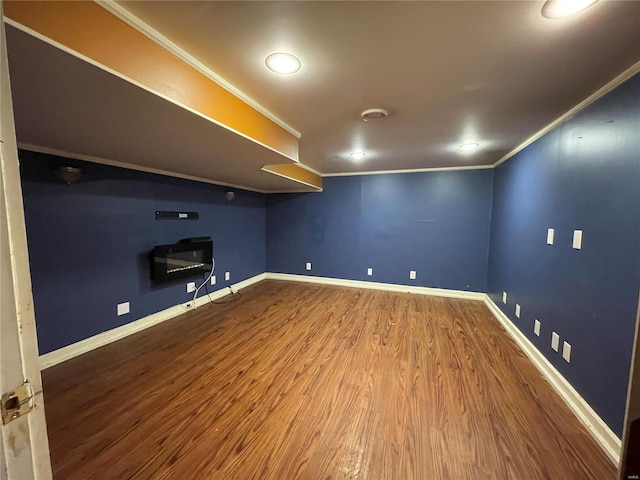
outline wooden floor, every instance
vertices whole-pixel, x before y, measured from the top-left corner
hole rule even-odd
[[[579,422],[480,302],[307,284],[267,281],[246,289],[237,301],[222,305],[210,305],[44,371],[46,409],[55,479],[277,479],[464,480],[615,479],[615,468]]]

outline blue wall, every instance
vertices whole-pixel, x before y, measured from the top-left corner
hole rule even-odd
[[[567,379],[619,436],[622,430],[640,280],[640,76],[636,76],[540,139],[495,170],[489,273],[489,291],[493,300]],[[582,251],[572,249],[572,236],[575,229],[584,231]],[[571,364],[562,360],[562,343],[565,339],[572,347]],[[552,330],[560,335],[560,352],[556,354],[550,347]],[[555,244],[550,246],[546,244],[547,228],[555,228]],[[543,322],[540,338],[533,335],[534,318]],[[513,313],[516,302],[521,305],[522,315],[518,320]],[[502,303],[502,291],[508,294],[507,306]]]
[[[394,174],[324,178],[323,193],[270,195],[267,199],[267,270],[271,272],[305,274],[327,277],[486,292],[487,262],[493,174],[491,170],[469,170],[403,174]],[[409,280],[409,270],[417,270],[417,280]],[[312,272],[305,271],[305,262],[312,262]],[[367,276],[367,267],[373,267],[373,276]]]
[[[474,291],[488,291],[494,301],[578,391],[617,434],[621,435],[640,281],[640,76],[636,76],[533,144],[496,169],[325,178],[323,193],[264,195],[236,190],[236,199],[229,205],[223,196],[227,188],[20,151],[28,238],[40,350],[45,353],[190,299],[183,281],[158,287],[150,281],[147,253],[154,244],[172,243],[188,236],[213,236],[219,289],[227,285],[221,273],[229,269],[234,283],[265,271]],[[86,180],[70,187],[56,181],[51,168],[58,164],[82,165],[88,174]],[[199,210],[199,221],[155,221],[155,210]],[[573,346],[570,365],[549,347],[552,330]],[[583,250],[571,249],[572,230],[584,230]],[[116,317],[116,303],[131,301],[131,314]],[[555,245],[546,245],[547,227],[556,229]],[[542,321],[541,337],[533,336],[533,319]],[[523,308],[520,320],[513,315],[516,302]],[[417,280],[409,280],[409,270],[417,270]],[[507,305],[502,304],[502,291],[509,293]],[[305,262],[312,262],[312,272],[305,271]],[[365,273],[372,266],[373,277]]]
[[[24,151],[19,151],[29,252],[40,353],[46,353],[188,300],[194,295],[186,293],[186,282],[203,280],[199,276],[157,286],[150,281],[148,253],[154,245],[173,243],[183,238],[197,236],[212,236],[218,284],[208,290],[221,288],[265,271],[265,195],[234,189],[236,196],[231,204],[223,197],[228,188],[55,157]],[[74,185],[65,185],[54,178],[53,167],[60,164],[84,167],[87,179]],[[200,220],[155,221],[155,210],[183,210],[200,212]],[[116,316],[116,304],[131,301],[131,313],[121,316]],[[231,281],[224,282],[224,271],[231,271]]]

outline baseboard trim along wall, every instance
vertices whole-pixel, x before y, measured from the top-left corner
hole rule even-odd
[[[45,369],[103,346],[173,318],[184,313],[192,307],[188,307],[191,302],[176,305],[121,326],[101,333],[51,352],[39,356],[41,370]],[[240,290],[265,279],[266,275],[263,273],[245,280],[211,293],[197,298],[195,303],[195,307],[214,301],[231,293],[231,289]]]
[[[396,284],[383,283],[342,279],[291,274],[273,273],[266,273],[266,279],[292,281],[330,285],[399,292],[464,299],[484,300],[485,294],[480,292],[476,292],[444,289]]]
[[[484,295],[484,301],[487,307],[523,351],[562,398],[588,430],[614,464],[619,465],[621,447],[621,440],[606,424],[564,377],[511,321],[491,299],[488,295]]]
[[[490,311],[571,409],[614,463],[618,465],[621,451],[621,441],[616,435],[562,375],[511,321],[485,293],[352,280],[322,277],[267,272],[255,276],[233,285],[234,290],[242,289],[266,279],[271,280],[280,280],[379,290],[483,301]],[[191,302],[179,304],[124,325],[40,356],[40,365],[42,370],[50,367],[175,317],[187,311]],[[225,296],[231,293],[231,289],[228,287],[197,298],[196,307]]]

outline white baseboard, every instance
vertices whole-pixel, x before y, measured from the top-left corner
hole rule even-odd
[[[291,274],[273,273],[268,272],[265,279],[272,280],[282,280],[350,287],[409,293],[453,298],[468,299],[483,301],[485,297],[485,293],[477,292],[443,289],[405,285],[352,280]]]
[[[496,318],[585,426],[612,461],[618,465],[621,451],[621,440],[607,425],[562,375],[542,354],[485,293],[362,281],[310,276],[266,272],[234,284],[233,288],[238,290],[266,279],[292,281],[408,293],[483,301]],[[188,311],[190,301],[169,308],[116,328],[46,354],[40,356],[41,369],[45,369],[175,317]],[[196,308],[231,293],[228,287],[200,297],[196,299]]]
[[[184,303],[176,305],[121,326],[96,335],[48,353],[39,356],[41,370],[48,368],[80,355],[128,336],[173,318],[191,309],[189,301]],[[196,298],[195,307],[201,306],[231,293],[230,287],[226,287],[206,295]],[[232,285],[233,290],[240,290],[265,279],[267,275],[263,273]]]
[[[510,320],[491,299],[488,295],[484,295],[484,302],[489,309],[532,362],[549,382],[578,418],[585,426],[614,464],[619,465],[621,449],[621,440],[606,424],[582,397],[561,374]]]

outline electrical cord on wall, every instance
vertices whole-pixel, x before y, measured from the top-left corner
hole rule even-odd
[[[205,282],[205,289],[210,302],[211,303],[218,304],[222,304],[229,303],[236,300],[242,296],[242,293],[230,287],[232,295],[229,300],[219,301],[212,300],[208,288],[208,282]]]
[[[212,267],[210,272],[208,276],[200,286],[198,286],[194,293],[193,301],[192,301],[194,310],[196,307],[196,298],[198,293],[201,288],[207,284],[213,275],[215,268],[215,259],[212,255]]]

